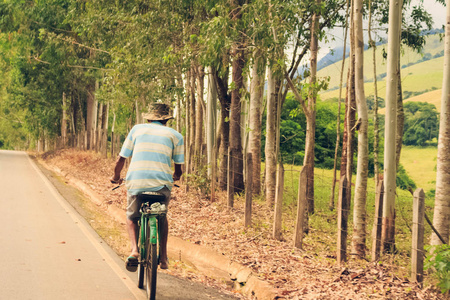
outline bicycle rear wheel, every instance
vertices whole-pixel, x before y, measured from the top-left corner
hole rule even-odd
[[[147,252],[147,266],[146,270],[147,278],[147,295],[148,299],[153,300],[155,299],[156,293],[157,271],[158,264],[157,251],[157,244],[154,244],[150,242],[148,243]],[[150,236],[150,228],[148,228],[148,233]],[[148,226],[150,227],[150,223]]]

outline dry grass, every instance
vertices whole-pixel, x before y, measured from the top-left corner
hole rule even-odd
[[[353,258],[344,266],[337,265],[335,258],[335,212],[326,212],[320,209],[310,220],[311,228],[309,234],[304,240],[304,250],[293,248],[292,238],[295,213],[293,204],[285,207],[283,217],[283,242],[271,239],[273,212],[261,200],[255,199],[253,206],[253,225],[249,228],[243,228],[243,215],[244,201],[242,197],[237,197],[234,208],[227,209],[225,196],[221,193],[213,203],[196,192],[186,194],[183,187],[174,190],[169,214],[170,230],[171,234],[190,242],[207,246],[252,269],[254,273],[277,288],[281,298],[288,299],[369,299],[374,298],[397,299],[439,299],[439,294],[430,289],[421,290],[417,285],[411,283],[400,274],[407,274],[408,270],[398,264],[391,264],[387,260],[380,265]],[[124,189],[118,189],[116,194],[110,191],[112,186],[108,180],[113,168],[113,161],[104,159],[92,153],[79,153],[70,150],[56,153],[47,157],[47,162],[55,165],[74,176],[87,182],[112,203],[124,207]],[[199,274],[182,266],[176,261],[170,271],[220,288],[227,288],[223,283],[214,282]]]

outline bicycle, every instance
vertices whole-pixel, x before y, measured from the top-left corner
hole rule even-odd
[[[140,251],[138,271],[138,287],[143,288],[145,278],[146,280],[147,299],[154,300],[156,293],[157,269],[159,264],[160,244],[160,229],[166,220],[167,208],[164,204],[160,203],[165,200],[165,196],[163,194],[156,192],[143,192],[138,196],[142,204],[140,209],[141,213],[141,217],[139,222],[140,226],[140,232],[139,245]]]
[[[154,300],[156,295],[157,268],[160,262],[159,257],[161,251],[160,246],[161,245],[160,241],[161,235],[160,230],[166,221],[167,207],[160,202],[165,202],[165,195],[158,192],[143,192],[138,195],[138,200],[142,203],[140,208],[141,216],[139,221],[140,231],[139,240],[138,244],[139,248],[138,273],[138,287],[143,289],[145,278],[146,280],[146,286],[147,296],[149,300]],[[115,190],[125,184],[123,182],[111,190]],[[180,186],[174,184],[175,188]]]

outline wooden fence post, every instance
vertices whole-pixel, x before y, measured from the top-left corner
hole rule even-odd
[[[382,220],[383,196],[384,198],[384,181],[380,180],[378,184],[376,192],[375,207],[375,212],[373,228],[372,235],[372,251],[371,255],[372,261],[378,260],[380,256],[381,244]]]
[[[298,195],[297,212],[297,216],[295,229],[294,240],[294,247],[302,249],[302,244],[304,232],[303,227],[304,227],[305,217],[306,203],[307,199],[306,194],[306,186],[307,178],[306,169],[304,165],[299,176]]]
[[[284,168],[282,162],[280,162],[278,166],[278,172],[276,182],[275,208],[274,217],[273,234],[273,238],[277,240],[281,240],[282,235],[281,231],[282,225],[282,205],[283,201],[284,179]]]
[[[247,153],[247,159],[246,163],[247,167],[246,177],[245,198],[245,211],[244,226],[247,227],[251,226],[252,208],[253,185],[253,179],[252,172],[253,168],[252,153]]]
[[[341,264],[346,261],[347,244],[348,226],[348,217],[350,205],[349,204],[348,197],[347,192],[348,194],[347,177],[343,175],[340,179],[340,183],[338,203],[338,228],[337,251],[337,263]]]
[[[414,193],[413,206],[412,246],[411,260],[411,266],[412,270],[411,275],[411,280],[414,282],[423,283],[423,265],[424,243],[424,218],[425,196],[424,192],[422,188],[418,188]]]
[[[227,178],[228,184],[227,188],[228,200],[228,206],[229,208],[233,207],[234,203],[234,175],[232,171],[233,165],[233,160],[231,148],[228,148],[228,174]]]

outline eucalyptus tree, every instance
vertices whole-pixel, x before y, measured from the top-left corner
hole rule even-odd
[[[365,256],[366,226],[366,203],[367,191],[368,169],[368,110],[364,91],[363,54],[364,50],[363,29],[363,10],[363,0],[354,0],[353,5],[353,18],[354,16],[353,29],[356,43],[355,52],[355,83],[356,99],[358,115],[358,149],[357,170],[355,187],[353,225],[353,241],[352,239],[353,252],[363,257]]]
[[[293,50],[291,58],[286,62],[284,71],[286,82],[286,87],[282,95],[283,100],[288,90],[292,90],[296,98],[299,102],[305,115],[309,116],[307,119],[307,127],[310,128],[306,148],[311,149],[305,153],[304,164],[308,166],[307,173],[308,182],[307,186],[308,212],[314,213],[314,150],[315,145],[314,140],[315,132],[315,110],[314,97],[307,99],[301,94],[305,89],[302,87],[301,80],[305,79],[309,74],[299,74],[299,65],[303,60],[308,51],[313,51],[311,42],[314,36],[317,40],[321,40],[325,38],[325,29],[331,28],[338,24],[343,23],[345,19],[342,10],[347,2],[343,0],[336,0],[332,1],[303,1],[296,4],[298,10],[297,15],[298,17],[296,21],[292,23],[293,41]],[[313,84],[309,83],[309,88],[314,92],[310,95],[318,94],[319,90],[325,86],[322,81],[318,80]],[[314,16],[323,16],[321,18],[312,23]],[[312,29],[313,24],[316,29]]]
[[[450,1],[446,0],[446,17],[445,38],[444,61],[442,93],[441,104],[441,110],[439,134],[436,183],[436,194],[433,221],[434,225],[448,245],[450,232],[449,228],[450,226],[450,168],[449,164],[450,134],[450,68]],[[431,245],[438,245],[442,243],[437,235],[433,232],[431,239]]]
[[[11,74],[11,80],[7,100],[10,101],[9,107],[16,112],[20,111],[24,113],[24,120],[23,124],[34,139],[45,136],[52,137],[59,135],[62,112],[62,96],[65,91],[71,93],[78,87],[73,81],[74,77],[79,83],[87,77],[81,72],[79,63],[85,59],[86,49],[80,49],[76,44],[69,44],[54,38],[62,33],[69,34],[74,34],[69,23],[64,22],[68,11],[69,1],[49,1],[29,2],[13,1],[2,3],[2,10],[5,14],[5,21],[9,16],[9,22],[1,24],[3,31],[8,33],[9,39],[6,43],[13,44],[17,51],[9,54],[15,55],[9,61],[10,68],[15,69]]]

